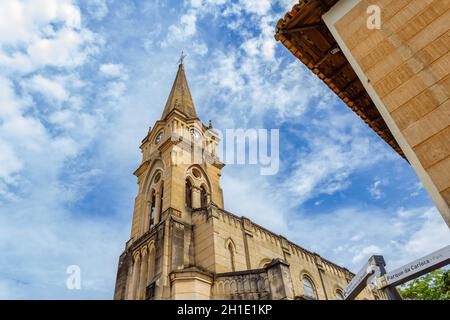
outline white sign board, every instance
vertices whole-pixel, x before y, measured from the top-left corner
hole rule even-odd
[[[421,258],[407,264],[384,275],[380,280],[380,287],[395,286],[408,281],[414,278],[416,278],[433,270],[437,269],[450,263],[450,245]]]

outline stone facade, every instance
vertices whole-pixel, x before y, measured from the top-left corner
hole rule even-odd
[[[340,0],[322,17],[327,26],[381,114],[401,148],[448,225],[450,226],[450,105],[449,99],[450,85],[450,12],[448,0],[406,0],[396,1],[374,0],[367,1],[355,0]],[[368,5],[375,5],[380,8],[381,18],[381,29],[368,29],[366,25],[368,17],[367,11]]]
[[[210,126],[206,126],[198,119],[184,72],[184,67],[181,63],[162,116],[142,142],[141,148],[143,156],[142,163],[135,172],[139,186],[134,209],[130,240],[126,244],[125,251],[120,255],[114,299],[334,299],[338,298],[353,275],[347,270],[323,258],[256,224],[244,217],[239,217],[224,210],[222,190],[220,186],[221,170],[224,166],[215,155],[219,137]],[[364,299],[384,298],[383,294],[365,289],[357,298]]]

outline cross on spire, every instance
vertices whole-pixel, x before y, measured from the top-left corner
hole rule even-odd
[[[181,66],[182,65],[185,57],[187,56],[184,54],[184,50],[183,52],[182,50],[180,58],[178,62]]]

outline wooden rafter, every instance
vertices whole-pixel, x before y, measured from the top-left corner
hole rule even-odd
[[[333,92],[337,95],[388,144],[405,159],[403,153],[378,110],[362,85],[358,84],[354,94],[346,92],[360,80],[342,52],[330,55],[331,48],[338,47],[337,43],[321,18],[338,0],[299,0],[298,4],[294,5],[291,11],[285,14],[284,19],[280,19],[277,24],[277,30],[275,36],[276,40],[280,41],[295,56],[318,77],[324,81]],[[342,79],[352,79],[342,87]]]
[[[282,31],[282,33],[287,34],[296,32],[300,32],[315,29],[322,28],[325,26],[322,24],[314,24],[312,25],[306,25],[298,27],[287,29]]]

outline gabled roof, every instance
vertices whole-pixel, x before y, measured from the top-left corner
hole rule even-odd
[[[168,98],[161,118],[162,120],[166,118],[172,110],[176,109],[184,114],[189,118],[197,118],[197,116],[195,108],[185,74],[184,70],[184,66],[181,62],[179,65],[178,71]]]
[[[330,89],[340,98],[387,143],[401,156],[405,158],[403,152],[356,74],[322,19],[322,15],[328,11],[339,0],[299,0],[285,16],[277,22],[275,39],[281,41],[283,45],[318,77],[327,84]]]

